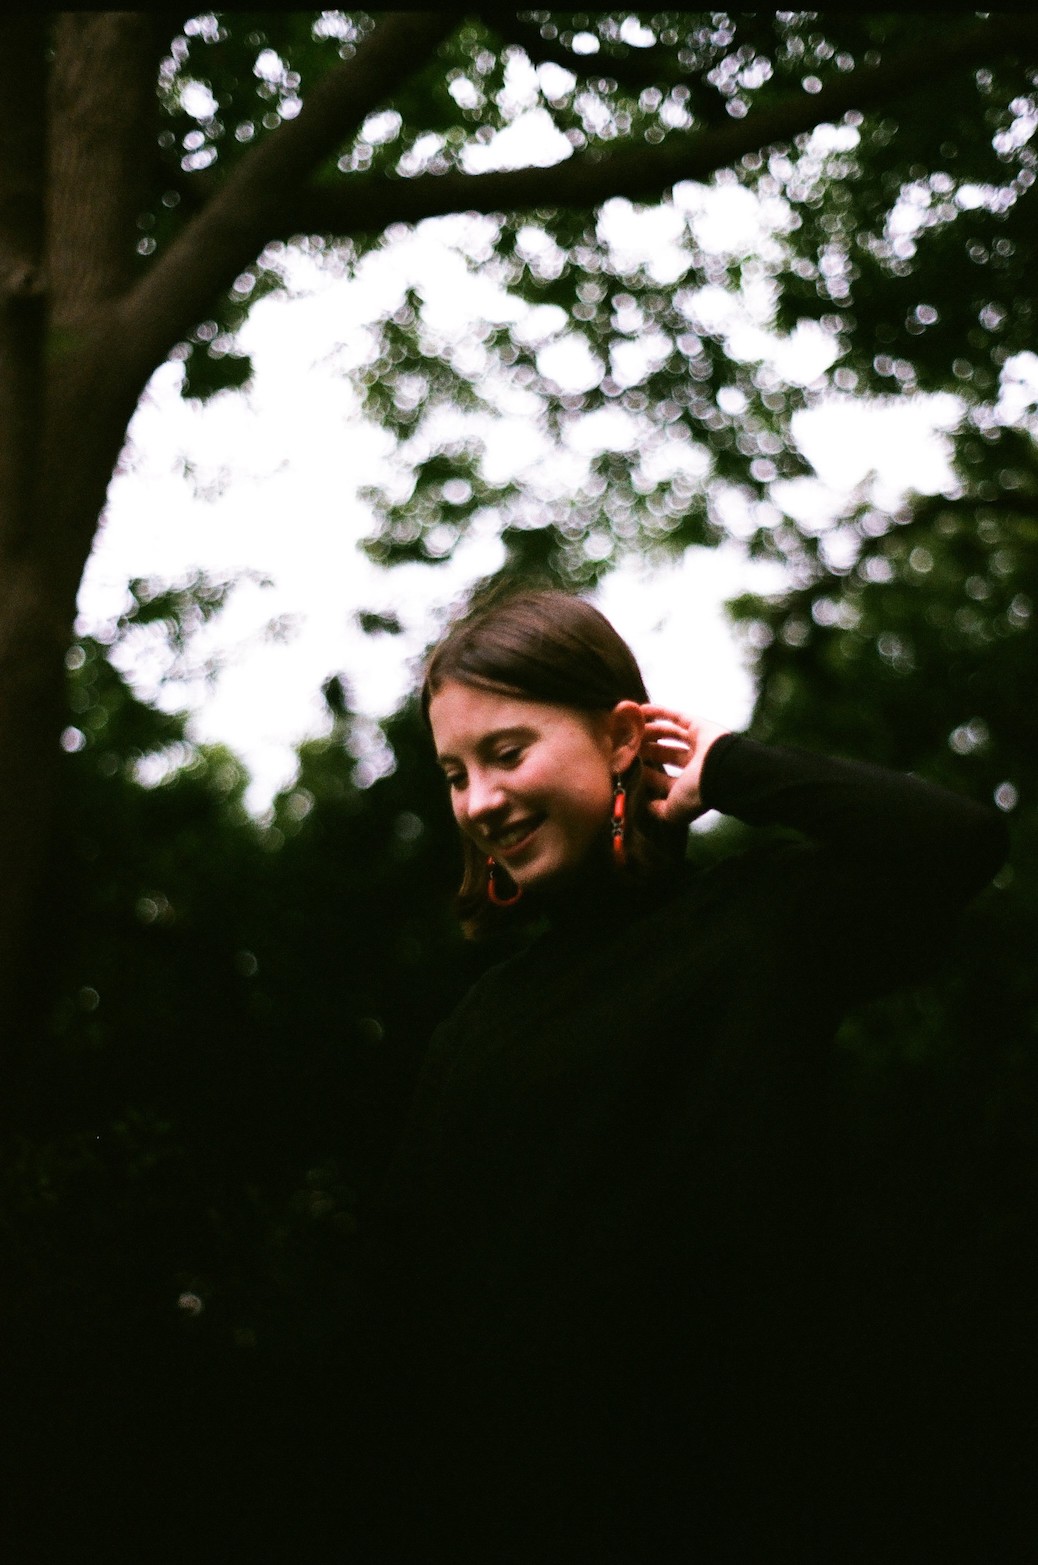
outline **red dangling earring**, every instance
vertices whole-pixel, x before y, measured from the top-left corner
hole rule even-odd
[[[508,907],[514,905],[522,897],[522,888],[517,886],[513,895],[504,898],[498,893],[495,883],[495,871],[497,867],[492,856],[487,859],[488,878],[487,883],[487,893],[489,901],[496,907]]]
[[[615,774],[611,824],[613,857],[616,864],[621,867],[627,866],[626,838],[626,794],[621,774]]]

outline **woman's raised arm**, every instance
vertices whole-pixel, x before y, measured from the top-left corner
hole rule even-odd
[[[1006,857],[1009,836],[1000,813],[924,780],[863,763],[763,745],[731,733],[712,745],[703,767],[701,790],[703,805],[730,814],[751,825],[777,825],[795,829],[847,859],[896,867],[905,876],[925,876],[931,893],[944,895],[962,903],[980,891],[996,873]]]
[[[824,988],[848,999],[879,993],[921,976],[948,945],[961,908],[991,880],[1007,856],[1008,834],[1000,813],[916,777],[857,762],[771,746],[662,709],[647,711],[646,776],[658,797],[653,807],[665,818],[689,820],[711,808],[754,826],[791,828],[806,838],[770,856],[754,881],[763,927],[777,934],[792,963],[808,963]],[[662,772],[663,763],[683,766],[677,777]]]

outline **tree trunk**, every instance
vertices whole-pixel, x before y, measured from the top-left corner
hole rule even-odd
[[[132,236],[148,180],[142,159],[153,144],[156,53],[154,27],[143,14],[62,14],[49,41],[43,20],[20,15],[3,24],[2,40],[16,99],[5,116],[0,165],[0,791],[6,813],[0,836],[0,1030],[13,1079],[31,1053],[42,983],[50,967],[54,904],[62,898],[61,885],[47,882],[59,777],[66,654],[74,633],[76,595],[112,474],[141,386],[134,384],[110,327],[135,258]],[[48,41],[54,50],[47,81]]]

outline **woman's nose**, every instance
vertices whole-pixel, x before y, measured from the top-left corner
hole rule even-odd
[[[477,774],[470,776],[465,803],[467,816],[472,822],[480,823],[499,813],[506,805],[505,795],[498,780],[491,777],[482,777]]]

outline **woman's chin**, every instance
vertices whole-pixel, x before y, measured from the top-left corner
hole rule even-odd
[[[565,861],[529,866],[521,878],[518,872],[514,877],[517,884],[521,886],[523,891],[533,897],[542,897],[549,900],[572,895],[588,882],[589,876],[594,874],[586,859],[576,862]]]
[[[565,877],[565,869],[548,863],[533,863],[513,868],[509,867],[508,873],[524,894],[535,897],[545,893],[549,893],[552,887]]]
[[[566,851],[569,844],[560,846],[535,834],[528,847],[514,856],[500,855],[503,868],[519,889],[527,896],[551,898],[572,894],[584,886],[599,883],[603,873],[610,870],[611,862],[606,845],[596,843],[583,852]]]

